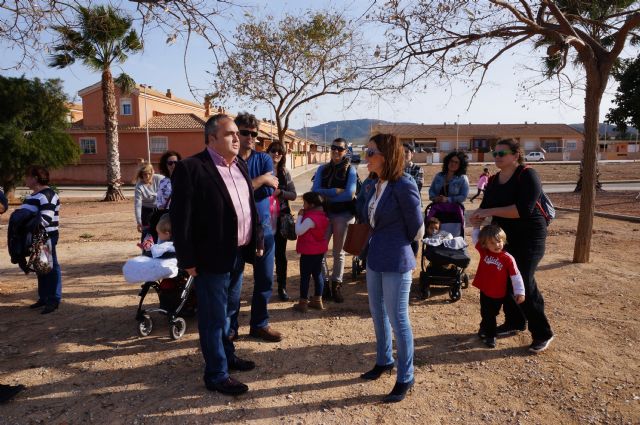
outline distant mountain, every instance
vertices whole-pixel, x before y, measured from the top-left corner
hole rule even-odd
[[[379,123],[384,124],[392,124],[394,123],[382,120],[366,119],[357,119],[353,120],[333,121],[315,126],[295,130],[298,135],[304,137],[306,129],[309,140],[310,138],[320,143],[324,143],[326,135],[326,142],[329,143],[337,137],[345,138],[349,142],[356,144],[365,144],[368,140],[372,128]],[[411,123],[401,123],[404,124],[413,124]]]
[[[627,129],[626,134],[622,134],[617,131],[615,125],[607,123],[599,123],[599,134],[602,139],[606,133],[607,139],[611,139],[613,136],[615,139],[628,140],[635,140],[637,131],[634,127],[629,126]],[[569,124],[569,126],[584,134],[584,123]]]

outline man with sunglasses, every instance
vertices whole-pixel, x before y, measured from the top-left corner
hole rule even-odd
[[[333,238],[333,271],[331,277],[331,287],[325,284],[323,296],[325,300],[332,298],[335,302],[340,303],[345,301],[341,290],[344,270],[344,253],[343,248],[346,237],[348,224],[354,223],[355,205],[354,199],[357,182],[357,173],[355,168],[351,166],[347,153],[347,141],[342,138],[336,138],[331,145],[331,161],[319,167],[313,179],[312,191],[324,196],[328,202],[327,209],[330,222],[327,234],[327,239]]]
[[[278,186],[278,178],[274,175],[273,162],[268,154],[255,151],[255,143],[257,139],[259,127],[259,122],[254,115],[244,112],[237,115],[234,121],[238,128],[240,145],[238,156],[246,162],[253,187],[259,219],[264,232],[264,253],[262,257],[257,257],[253,263],[254,277],[254,287],[251,304],[250,327],[250,335],[269,342],[279,342],[282,338],[281,333],[273,329],[269,324],[268,305],[272,293],[275,258],[275,249],[274,230],[271,225],[270,210],[270,197]],[[231,326],[232,332],[231,337],[236,339],[238,330],[238,309],[232,320]]]

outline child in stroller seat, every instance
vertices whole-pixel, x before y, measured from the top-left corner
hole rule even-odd
[[[192,278],[183,271],[178,269],[176,256],[171,235],[171,223],[169,213],[161,216],[156,226],[157,243],[150,234],[138,245],[143,251],[143,255],[128,260],[123,269],[126,280],[131,283],[143,282],[139,295],[140,299],[136,316],[138,323],[138,333],[142,336],[148,336],[151,332],[154,323],[148,313],[157,312],[169,317],[170,335],[173,339],[179,339],[184,333],[186,329],[186,322],[183,317],[193,316],[195,307],[195,294],[192,290]],[[147,294],[153,288],[157,294],[160,303],[159,308],[149,308],[143,309],[143,303]]]
[[[440,229],[440,220],[432,216],[425,221],[426,229],[423,241],[420,281],[420,292],[423,299],[429,298],[431,293],[429,288],[433,285],[448,286],[451,300],[456,302],[461,296],[461,288],[468,287],[468,277],[464,271],[470,261],[466,251],[467,245],[462,237],[455,237],[450,233]]]

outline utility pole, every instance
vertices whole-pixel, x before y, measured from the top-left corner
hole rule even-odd
[[[148,124],[147,103],[147,94],[146,92],[147,88],[152,88],[152,86],[146,84],[142,84],[139,86],[143,87],[144,91],[144,95],[145,117],[146,134],[147,148],[147,161],[150,165],[151,162],[150,157],[150,144],[149,129]]]
[[[457,115],[456,126],[456,151],[458,151],[459,147],[459,114]]]

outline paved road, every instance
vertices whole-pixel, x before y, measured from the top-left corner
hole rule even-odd
[[[73,198],[83,197],[92,198],[103,198],[106,191],[106,187],[92,186],[61,186],[59,189],[62,197]],[[315,168],[294,177],[294,181],[298,194],[302,194],[310,190],[312,186],[311,179],[315,172]],[[612,191],[623,190],[640,191],[640,180],[633,182],[611,183],[603,183],[603,189]],[[549,183],[544,185],[544,190],[548,193],[572,192],[575,187],[575,183]],[[131,200],[133,197],[133,186],[127,186],[123,188],[124,195]],[[367,177],[367,170],[365,165],[361,165],[357,170],[362,180]],[[28,188],[20,188],[16,190],[16,196],[20,196],[29,193]],[[428,186],[423,188],[423,192],[428,191]],[[475,191],[475,185],[469,189]]]

